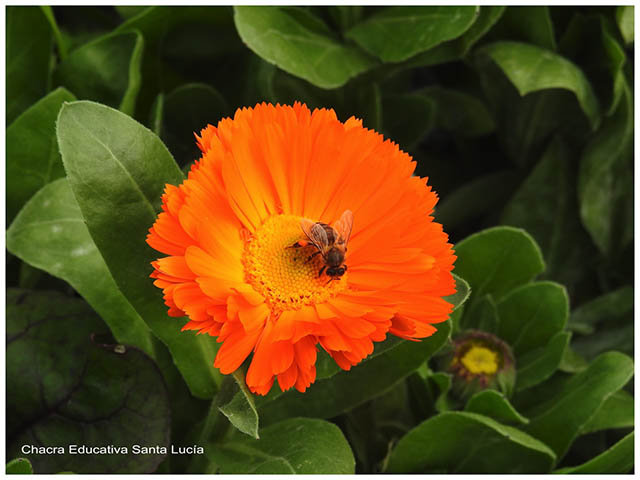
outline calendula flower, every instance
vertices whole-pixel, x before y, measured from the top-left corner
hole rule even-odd
[[[166,185],[162,209],[146,240],[155,249],[169,256],[153,261],[155,285],[163,289],[170,316],[190,318],[183,328],[214,336],[222,343],[213,364],[225,375],[234,371],[252,354],[245,381],[253,393],[267,394],[276,378],[282,391],[293,387],[302,392],[315,380],[315,365],[318,346],[326,350],[341,368],[348,370],[372,352],[375,344],[390,334],[413,340],[431,336],[436,330],[433,324],[446,320],[453,306],[441,298],[456,292],[451,272],[455,256],[442,227],[430,216],[438,198],[423,178],[412,176],[415,165],[410,156],[353,117],[342,124],[333,110],[311,110],[298,102],[292,106],[262,104],[237,110],[235,116],[203,129],[197,138],[202,154],[180,186]],[[339,251],[329,255],[327,248],[337,247]]]

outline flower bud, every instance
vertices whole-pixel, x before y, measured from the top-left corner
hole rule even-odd
[[[503,341],[494,335],[486,332],[472,330],[463,332],[452,340],[452,348],[444,359],[443,368],[452,375],[452,394],[462,400],[466,400],[475,393],[488,388],[494,389],[501,392],[507,396],[511,395],[515,381],[515,361],[510,347]]]

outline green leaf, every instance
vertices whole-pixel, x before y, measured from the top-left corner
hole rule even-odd
[[[535,166],[530,174],[504,208],[500,223],[522,228],[534,237],[543,254],[547,267],[544,277],[563,283],[571,293],[587,277],[587,266],[584,261],[585,257],[595,256],[597,253],[579,220],[575,177],[570,150],[566,143],[555,137]]]
[[[384,62],[399,62],[432,48],[443,42],[454,39],[462,35],[473,23],[479,15],[479,8],[471,6],[400,6],[386,8],[357,24],[346,33],[347,37],[353,40],[366,50],[379,58]]]
[[[328,7],[329,13],[332,18],[342,32],[346,31],[352,26],[359,21],[366,8],[362,5],[337,5]]]
[[[561,371],[569,373],[577,373],[587,368],[589,363],[580,355],[569,345],[565,349],[560,363],[557,368]]]
[[[562,285],[552,282],[537,282],[524,285],[512,291],[496,304],[500,321],[498,336],[509,343],[517,356],[546,345],[554,335],[564,329],[567,322],[569,311],[569,300],[565,289]]]
[[[355,474],[355,461],[349,445],[338,427],[323,420],[307,418],[292,418],[260,430],[260,440],[254,440],[244,437],[236,437],[206,448],[206,455],[219,474]]]
[[[405,62],[404,67],[413,68],[440,64],[462,59],[470,52],[472,47],[488,32],[492,29],[504,13],[506,7],[501,5],[492,6],[484,5],[477,8],[481,9],[477,18],[468,30],[460,37],[443,43],[430,50],[420,54]]]
[[[448,194],[436,205],[435,214],[436,220],[450,229],[457,228],[464,225],[470,220],[498,208],[504,204],[512,193],[519,177],[517,173],[513,171],[504,170],[475,177]],[[468,201],[473,198],[473,202]]]
[[[118,13],[125,19],[130,19],[128,18],[134,17],[145,11],[148,7],[143,5],[137,6],[122,5],[118,5],[114,7]]]
[[[49,88],[50,76],[50,61],[53,44],[53,38],[50,25],[42,9],[36,6],[7,6],[6,11],[6,120],[7,125],[14,121],[18,115],[44,95]]]
[[[165,95],[161,93],[159,93],[151,108],[151,111],[149,119],[149,129],[160,138],[162,134],[162,130],[164,113]]]
[[[152,357],[155,357],[153,339],[148,327],[119,290],[91,237],[72,192],[66,179],[59,179],[42,188],[23,208],[7,232],[7,249],[27,263],[43,270],[50,274],[66,281],[78,291],[105,321],[118,342],[137,347]]]
[[[471,293],[471,289],[468,283],[462,278],[455,274],[453,274],[456,286],[456,293],[452,295],[443,298],[448,302],[454,305],[454,311],[461,307],[468,299]]]
[[[545,6],[508,6],[496,27],[494,32],[501,38],[526,42],[551,50],[556,50],[556,45],[554,34],[554,30],[549,7]]]
[[[110,345],[98,340],[106,328],[84,301],[66,297],[58,293],[41,291],[32,292],[9,289],[7,297],[7,457],[19,456],[23,445],[64,446],[64,453],[38,454],[29,457],[38,473],[55,473],[66,469],[79,473],[144,473],[154,471],[165,455],[160,452],[143,455],[133,453],[133,445],[156,445],[168,448],[170,435],[170,409],[167,391],[161,375],[154,363],[139,350],[118,345]],[[101,446],[112,445],[127,449],[119,454],[75,454],[70,450],[72,446]]]
[[[552,336],[547,345],[533,349],[517,359],[516,391],[524,390],[540,383],[550,377],[559,367],[562,361],[571,336],[569,332],[561,331]]]
[[[616,20],[622,36],[626,45],[631,45],[634,41],[634,5],[624,5],[616,7]]]
[[[443,129],[451,131],[463,137],[470,137],[487,135],[496,128],[491,114],[483,102],[474,96],[459,90],[451,89],[438,86],[431,86],[417,91],[422,95],[434,101],[437,107],[437,115],[436,124]]]
[[[219,394],[219,401],[220,405],[218,408],[238,430],[254,438],[259,439],[258,431],[259,419],[252,394],[247,388],[244,375],[237,371],[231,376],[226,376],[221,386]]]
[[[218,121],[231,113],[223,97],[213,88],[205,84],[194,83],[181,86],[170,93],[164,98],[161,138],[178,163],[183,165],[198,158],[202,155],[195,142],[194,133],[199,134],[208,124],[217,125]]]
[[[623,387],[633,375],[633,361],[626,355],[616,352],[608,352],[599,356],[591,363],[587,369],[573,376],[552,394],[526,412],[530,419],[530,423],[524,428],[527,432],[544,442],[552,448],[560,460],[574,440],[609,397]]]
[[[581,465],[573,467],[567,467],[554,471],[554,473],[565,474],[622,474],[629,473],[632,469],[634,465],[634,432],[631,432],[606,451],[592,459]]]
[[[574,64],[563,57],[545,49],[532,45],[516,42],[503,41],[490,44],[482,48],[481,53],[489,56],[501,69],[517,89],[521,96],[541,90],[558,88],[571,91],[576,97],[582,109],[589,120],[593,131],[597,128],[600,122],[600,110],[598,101],[589,82],[581,70]]]
[[[205,335],[198,336],[190,332],[180,333],[180,321],[167,316],[167,309],[162,300],[162,292],[154,286],[148,277],[152,270],[150,263],[160,255],[143,242],[160,208],[162,192],[166,183],[179,184],[184,177],[164,145],[152,132],[122,113],[105,106],[90,102],[82,101],[64,105],[58,119],[58,141],[69,182],[91,235],[119,288],[154,333],[169,349],[176,365],[185,379],[193,395],[200,398],[212,398],[220,381],[220,374],[212,365],[218,346],[213,338]]]
[[[544,473],[549,471],[555,459],[554,453],[543,443],[515,428],[503,425],[483,415],[467,412],[445,412],[431,418],[418,425],[400,440],[392,452],[387,471],[391,473],[421,473],[433,470],[443,470],[450,473]]]
[[[620,326],[604,326],[599,332],[586,336],[574,339],[573,346],[576,352],[586,358],[591,359],[604,352],[614,350],[632,355],[634,352],[634,324],[624,324]]]
[[[68,43],[66,38],[62,34],[57,24],[53,11],[52,7],[48,6],[40,6],[51,27],[60,58],[62,60],[66,59],[68,50]]]
[[[581,433],[585,434],[598,431],[615,428],[634,428],[634,397],[624,390],[620,390],[609,397],[602,405],[597,412],[583,427]]]
[[[16,458],[7,463],[6,468],[6,474],[34,474],[33,469],[31,464],[29,460],[25,458]]]
[[[616,319],[628,319],[630,322],[633,316],[634,298],[634,288],[631,286],[625,286],[618,289],[595,298],[573,310],[569,320],[569,328],[586,328],[588,333],[593,332],[593,327],[603,322],[610,322]]]
[[[451,409],[448,393],[450,391],[452,384],[452,375],[442,372],[437,372],[428,376],[426,380],[435,387],[436,393],[434,405],[437,412],[443,412]]]
[[[472,290],[472,298],[479,298],[486,294],[492,294],[495,300],[499,300],[506,294],[517,286],[527,283],[544,270],[544,263],[539,248],[531,236],[523,230],[510,227],[494,227],[474,234],[460,241],[455,247],[457,257],[455,273],[469,282]]]
[[[503,16],[506,7],[501,5],[484,5],[479,7],[480,13],[476,20],[466,32],[459,38],[441,46],[442,47],[450,46],[457,50],[460,57],[467,55],[471,49],[484,35],[490,31],[495,24]]]
[[[437,325],[438,331],[432,336],[417,342],[404,342],[354,367],[349,371],[343,371],[329,378],[318,380],[304,393],[290,391],[276,398],[257,398],[257,405],[262,424],[267,425],[289,417],[302,415],[311,417],[330,418],[355,407],[370,399],[383,394],[419,367],[448,340],[452,322],[448,321]]]
[[[435,125],[436,115],[436,106],[434,102],[422,95],[412,93],[384,96],[382,109],[384,113],[383,122],[383,129],[385,136],[398,144],[401,149],[411,151]]]
[[[335,88],[343,85],[351,78],[372,67],[374,62],[355,48],[341,43],[327,34],[321,33],[305,24],[285,9],[280,7],[236,6],[234,18],[239,35],[249,48],[265,60],[294,75],[302,78],[319,87],[326,88]]]
[[[499,320],[497,308],[492,296],[490,295],[485,295],[476,302],[471,309],[465,312],[464,317],[463,315],[460,330],[471,329],[475,329],[496,334],[498,333]]]
[[[236,60],[241,57],[241,53],[247,53],[238,37],[233,24],[231,7],[189,6],[149,6],[136,15],[129,18],[115,29],[115,33],[140,32],[144,38],[144,54],[141,68],[144,86],[138,94],[137,110],[139,118],[147,118],[152,104],[158,94],[172,90],[186,81],[184,77],[193,78],[194,73],[210,67],[214,74],[216,87],[220,88],[219,82],[229,79],[229,85],[238,84],[238,73],[228,71],[228,67],[233,68]],[[224,55],[231,56],[235,62],[221,61]],[[179,74],[175,70],[185,70]],[[207,78],[212,78],[207,71]]]
[[[469,399],[463,411],[481,414],[491,418],[499,422],[526,424],[529,420],[521,415],[510,403],[506,397],[501,393],[494,390],[485,390],[476,393]]]
[[[59,88],[41,99],[23,113],[6,129],[6,176],[7,223],[11,222],[22,206],[40,188],[55,179],[64,176],[64,171],[58,150],[55,134],[55,123],[58,113],[63,102],[76,100],[74,96],[63,88]]]
[[[592,79],[594,89],[603,106],[607,106],[605,115],[610,116],[616,109],[623,94],[625,78],[624,73],[624,68],[627,61],[627,56],[623,48],[618,41],[619,36],[608,18],[602,15],[589,15],[575,14],[567,26],[559,44],[559,50],[565,57],[573,59],[579,64],[588,78]]]
[[[633,215],[633,205],[630,200],[633,190],[632,166],[633,160],[633,134],[634,130],[633,109],[633,97],[629,85],[624,83],[624,95],[615,114],[607,119],[600,130],[585,147],[580,162],[578,181],[578,194],[580,205],[580,214],[583,224],[602,253],[611,255],[628,245],[633,239],[632,219]]]
[[[60,63],[54,73],[54,80],[56,84],[65,86],[75,93],[78,98],[94,100],[119,109],[125,113],[132,115],[134,111],[138,92],[141,86],[141,65],[144,41],[140,33],[129,32],[121,34],[109,34],[84,45],[72,51],[65,61]]]

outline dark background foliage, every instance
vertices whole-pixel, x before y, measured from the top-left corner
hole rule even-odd
[[[28,457],[38,474],[60,471],[97,472],[350,473],[355,472],[548,472],[552,470],[598,473],[629,472],[633,466],[633,392],[631,383],[633,347],[633,7],[362,7],[55,7],[7,7],[7,320],[7,457],[19,457],[19,445],[94,444],[133,445],[143,432],[145,444],[208,445],[206,456]],[[137,265],[148,265],[148,252],[130,239],[142,236],[152,221],[134,210],[119,216],[103,211],[123,183],[102,183],[100,166],[91,164],[94,146],[70,126],[75,121],[118,138],[136,138],[152,152],[153,178],[136,177],[134,153],[122,153],[133,179],[158,196],[148,201],[156,211],[164,182],[178,183],[198,153],[192,133],[240,108],[264,101],[334,108],[342,121],[353,115],[397,143],[417,160],[416,174],[427,177],[441,198],[434,215],[457,245],[459,289],[472,295],[435,337],[417,345],[388,340],[376,349],[373,357],[346,374],[320,356],[317,382],[305,396],[289,393],[254,399],[239,382],[195,367],[211,364],[217,344],[185,334],[176,336],[160,298]],[[533,339],[517,345],[518,380],[511,398],[496,392],[460,406],[451,395],[451,378],[428,359],[454,334],[469,327],[496,333],[515,346],[508,325],[531,326]],[[62,104],[91,99],[123,113],[78,102],[55,124]],[[572,411],[574,424],[561,422]],[[486,269],[473,259],[488,259]],[[541,315],[539,305],[553,306]],[[148,127],[149,133],[123,114]],[[24,469],[22,461],[7,468]]]

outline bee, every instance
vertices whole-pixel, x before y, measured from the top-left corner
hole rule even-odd
[[[349,210],[345,210],[341,217],[331,226],[325,223],[319,222],[314,222],[308,219],[302,219],[300,225],[309,242],[318,250],[307,258],[307,262],[321,254],[324,264],[318,274],[319,278],[324,272],[330,277],[330,281],[341,277],[347,271],[347,266],[344,262],[348,241],[352,230],[353,222],[353,213]],[[303,240],[295,243],[289,248],[300,248],[309,244]]]

